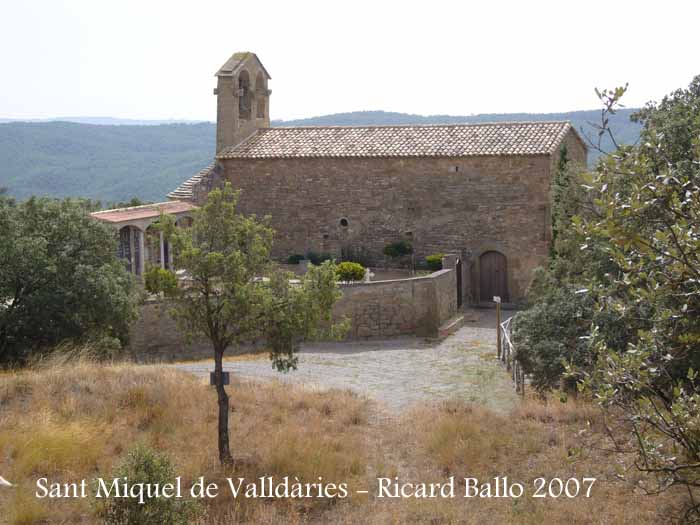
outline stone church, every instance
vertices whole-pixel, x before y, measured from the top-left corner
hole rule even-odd
[[[214,162],[169,194],[169,199],[199,205],[210,190],[226,180],[241,191],[239,210],[247,214],[270,215],[275,232],[274,256],[280,260],[310,251],[338,256],[345,250],[360,251],[381,265],[385,245],[401,240],[411,241],[417,259],[433,253],[456,253],[461,261],[463,296],[471,303],[490,302],[496,294],[508,303],[522,300],[536,267],[546,262],[551,236],[550,213],[550,184],[562,146],[566,146],[569,159],[584,166],[588,148],[568,122],[524,122],[414,126],[328,127],[270,127],[270,75],[254,53],[236,53],[216,72],[217,121],[216,156]]]

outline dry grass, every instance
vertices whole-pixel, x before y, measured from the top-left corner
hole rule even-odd
[[[351,487],[375,490],[377,476],[395,477],[412,482],[444,481],[448,476],[488,478],[505,475],[531,489],[534,477],[598,477],[592,498],[560,499],[413,499],[385,500],[354,494],[347,500],[234,500],[224,494],[206,503],[206,523],[302,523],[313,522],[354,523],[654,523],[661,520],[675,496],[648,497],[634,491],[634,479],[618,481],[615,456],[583,446],[601,433],[597,412],[587,405],[529,400],[508,416],[458,402],[419,406],[396,418],[380,412],[370,402],[347,391],[317,392],[286,384],[236,382],[230,387],[232,444],[234,455],[248,458],[231,473],[218,467],[216,449],[216,398],[210,387],[199,379],[176,370],[149,366],[118,365],[102,366],[80,360],[76,363],[0,375],[0,473],[19,487],[0,491],[0,519],[13,524],[46,523],[94,523],[94,509],[88,500],[39,500],[32,497],[37,476],[63,482],[109,475],[116,461],[137,442],[168,452],[186,485],[200,476],[225,485],[224,477],[295,476],[303,481],[347,482]]]

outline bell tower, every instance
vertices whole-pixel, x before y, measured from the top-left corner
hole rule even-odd
[[[252,134],[258,129],[270,127],[269,108],[269,99],[271,92],[268,88],[268,82],[271,78],[262,64],[255,54],[250,52],[235,53],[216,73],[217,83],[214,93],[217,97],[217,129],[216,150],[217,154],[230,147],[237,145]]]

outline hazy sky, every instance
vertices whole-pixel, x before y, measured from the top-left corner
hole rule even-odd
[[[626,105],[635,107],[685,85],[700,71],[698,28],[700,3],[695,0],[636,1],[560,0],[402,1],[204,0],[109,0],[0,0],[0,118],[40,118],[60,116],[109,116],[125,118],[215,119],[214,73],[234,51],[255,51],[272,76],[271,116],[285,119],[348,111],[377,109],[423,114],[461,115],[490,112],[554,112],[598,107],[593,87],[610,87],[630,82]]]

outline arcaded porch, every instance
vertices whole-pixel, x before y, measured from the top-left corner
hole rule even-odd
[[[118,255],[131,273],[140,276],[144,274],[147,264],[157,266],[166,269],[172,269],[172,250],[164,235],[154,227],[160,217],[161,213],[174,216],[178,225],[187,226],[191,225],[192,217],[192,211],[196,208],[191,203],[180,201],[169,201],[165,202],[132,207],[107,210],[91,213],[92,217],[103,222],[108,223],[118,230],[119,234]]]

